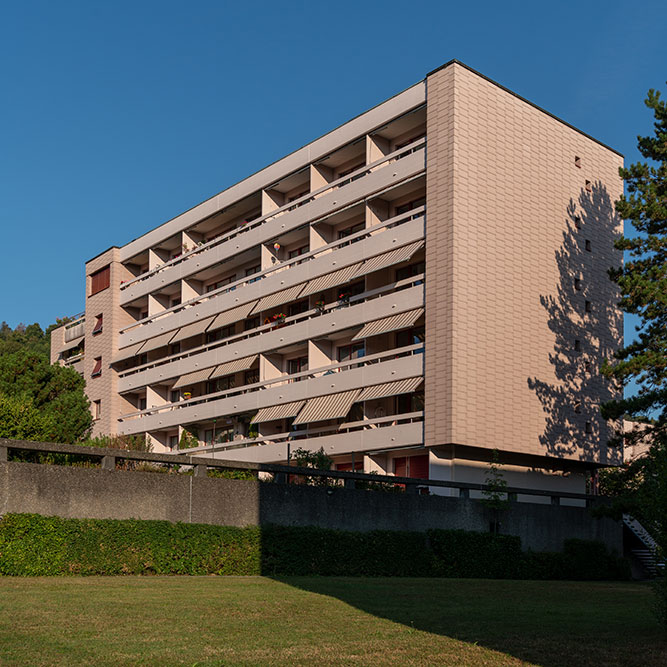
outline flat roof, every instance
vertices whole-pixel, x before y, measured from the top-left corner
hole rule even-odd
[[[301,150],[310,144],[324,137],[359,117],[396,97],[426,79],[433,74],[452,65],[457,64],[538,110],[608,150],[624,158],[623,154],[573,125],[513,91],[457,59],[452,59],[426,74],[425,78],[400,91],[394,95],[348,119],[344,122],[287,154],[271,162],[240,180],[219,191],[169,219],[156,225],[123,245],[128,245],[164,225],[220,195],[236,185]],[[91,258],[89,262],[104,253],[99,253],[95,257]]]

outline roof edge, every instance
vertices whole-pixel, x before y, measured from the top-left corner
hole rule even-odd
[[[508,88],[457,59],[453,59],[427,73],[426,79],[441,70],[455,64],[462,67],[531,106],[544,113],[557,121],[612,152],[625,159],[624,154],[610,146],[590,135],[568,122]]]

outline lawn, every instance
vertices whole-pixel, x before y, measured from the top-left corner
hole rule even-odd
[[[520,665],[667,665],[667,642],[650,613],[651,588],[643,584],[434,579],[293,578],[277,580],[259,577],[93,577],[85,578],[0,578],[0,665],[107,664],[281,664]]]

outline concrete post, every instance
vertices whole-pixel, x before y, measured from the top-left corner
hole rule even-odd
[[[101,468],[107,470],[115,470],[116,466],[116,457],[110,455],[102,457]]]

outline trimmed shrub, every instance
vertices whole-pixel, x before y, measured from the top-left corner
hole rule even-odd
[[[311,527],[290,527],[274,526],[242,528],[143,520],[67,519],[29,514],[8,514],[0,519],[0,575],[32,576],[153,574],[307,576],[376,576],[419,577],[424,576],[545,579],[629,579],[629,568],[626,561],[609,555],[601,543],[569,540],[563,554],[522,552],[519,537],[452,530],[432,530],[427,533],[392,531],[353,532]]]

